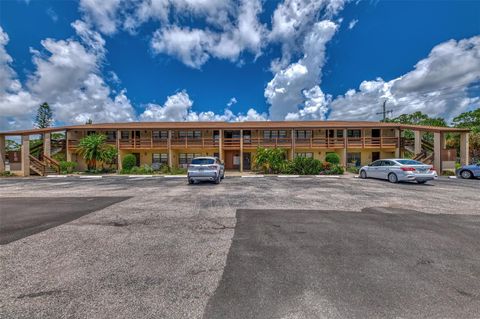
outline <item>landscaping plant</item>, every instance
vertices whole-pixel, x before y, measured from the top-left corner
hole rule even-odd
[[[89,171],[96,171],[97,163],[99,161],[103,162],[105,158],[105,152],[110,152],[111,146],[106,143],[106,136],[103,134],[93,134],[85,137],[80,140],[77,149],[77,153],[83,157],[87,162],[87,166]]]
[[[286,157],[286,151],[281,148],[266,148],[258,147],[255,155],[253,159],[253,165],[255,169],[260,171],[264,173],[272,174],[276,174],[281,172],[283,167],[285,169]]]
[[[66,161],[60,161],[59,164],[60,168],[60,172],[63,174],[68,174],[72,173],[75,168],[76,168],[77,164],[76,162]]]
[[[136,157],[132,154],[128,154],[123,158],[122,163],[122,170],[126,172],[129,172],[132,168],[136,166]]]
[[[332,164],[337,165],[340,163],[340,158],[338,154],[334,153],[328,153],[325,158],[325,161]]]

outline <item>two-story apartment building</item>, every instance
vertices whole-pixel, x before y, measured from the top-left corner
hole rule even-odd
[[[137,165],[157,165],[164,164],[174,167],[187,166],[193,157],[200,156],[216,156],[225,162],[226,169],[245,171],[251,169],[253,158],[258,147],[280,147],[286,150],[288,157],[292,159],[296,156],[314,157],[323,161],[327,153],[334,152],[340,156],[342,165],[363,165],[380,158],[401,157],[406,144],[402,136],[404,130],[413,130],[416,137],[411,149],[417,154],[422,153],[422,132],[433,132],[435,142],[430,159],[438,169],[449,166],[453,160],[450,152],[445,152],[444,133],[455,132],[461,134],[461,151],[460,162],[468,163],[468,130],[462,129],[405,125],[394,123],[339,121],[265,121],[263,122],[142,122],[91,124],[7,132],[0,132],[0,171],[5,170],[5,136],[22,135],[21,164],[16,172],[22,175],[29,175],[33,161],[35,165],[41,165],[29,154],[29,135],[44,134],[43,152],[48,160],[51,153],[50,137],[53,132],[65,132],[66,160],[78,162],[79,169],[86,168],[86,162],[75,152],[80,139],[92,133],[104,133],[107,137],[107,142],[118,149],[118,169],[122,168],[122,160],[126,154],[133,154],[137,159]]]

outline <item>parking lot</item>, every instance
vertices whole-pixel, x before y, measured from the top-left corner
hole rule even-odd
[[[474,318],[480,311],[480,204],[480,180],[461,180],[444,178],[424,185],[349,178],[289,177],[241,178],[228,176],[220,185],[207,184],[187,185],[185,178],[146,177],[60,178],[0,179],[0,221],[2,232],[0,288],[0,318],[343,318],[347,317]]]

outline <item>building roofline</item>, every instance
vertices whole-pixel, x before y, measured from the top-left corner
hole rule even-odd
[[[250,121],[246,122],[138,122],[106,123],[73,125],[40,129],[31,129],[0,132],[0,135],[6,136],[19,135],[32,135],[53,132],[57,132],[69,130],[103,130],[148,129],[245,129],[279,129],[283,128],[287,129],[302,128],[308,129],[339,128],[343,128],[347,129],[354,128],[385,128],[408,129],[435,132],[469,132],[471,129],[463,128],[441,127],[401,124],[400,123],[365,121]]]

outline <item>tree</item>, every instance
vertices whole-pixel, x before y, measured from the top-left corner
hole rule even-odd
[[[50,127],[53,123],[53,113],[48,103],[44,102],[44,103],[40,105],[37,111],[37,114],[35,118],[35,127],[40,128],[46,128]]]
[[[475,110],[462,113],[453,119],[452,123],[455,127],[462,128],[467,128],[471,129],[473,133],[480,133],[480,107]]]
[[[106,136],[103,134],[93,134],[85,137],[80,140],[77,149],[77,153],[83,157],[87,161],[87,165],[88,169],[96,169],[98,161],[102,161],[104,158],[104,153],[110,146],[106,142]]]
[[[445,127],[448,126],[446,122],[443,118],[439,117],[435,118],[434,117],[430,117],[426,114],[419,111],[413,113],[409,114],[403,114],[395,118],[391,119],[386,119],[385,123],[386,122],[395,123],[416,125]],[[404,130],[404,137],[408,139],[413,139],[414,135],[413,131],[409,130]],[[433,135],[430,133],[424,135],[425,140],[432,142],[433,140]]]
[[[109,169],[111,169],[113,164],[115,164],[117,160],[118,156],[118,151],[115,147],[111,145],[107,145],[101,154],[101,162],[107,164]]]
[[[259,170],[263,171],[265,173],[279,173],[286,163],[286,151],[281,148],[266,148],[258,147],[253,160],[254,167]]]
[[[472,129],[469,138],[470,154],[473,162],[480,161],[480,107],[474,110],[462,113],[453,119],[452,123],[455,127],[462,128],[467,128]]]

